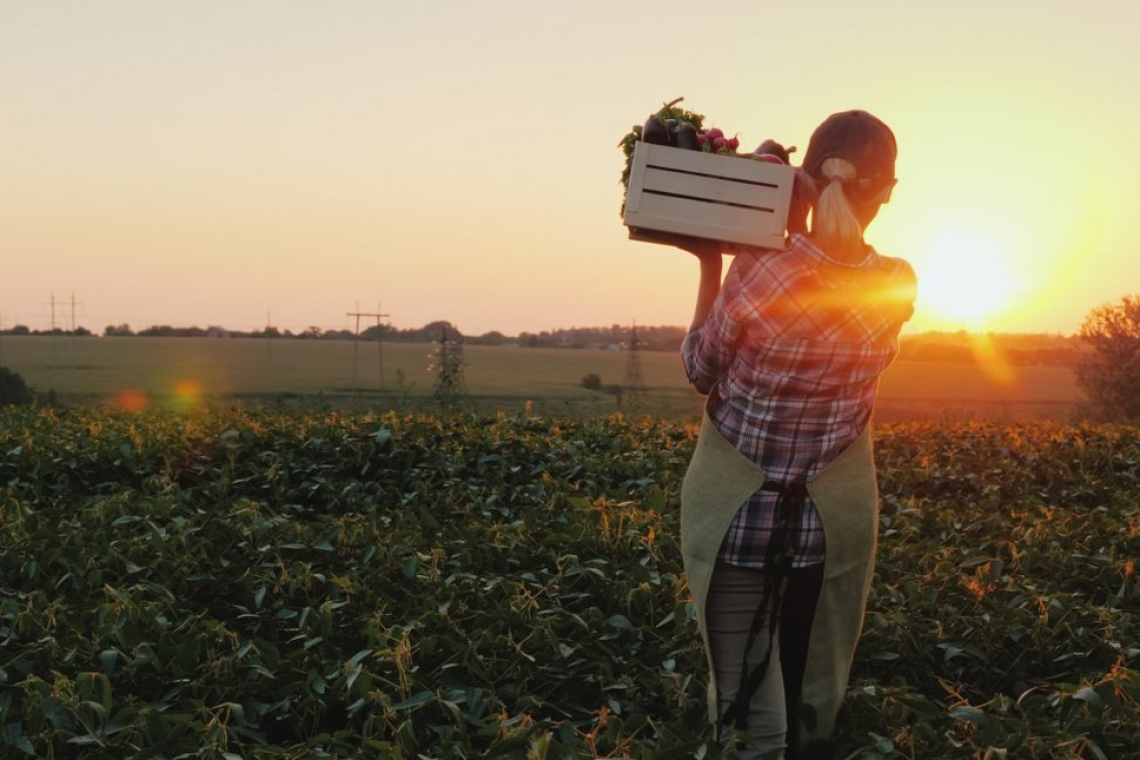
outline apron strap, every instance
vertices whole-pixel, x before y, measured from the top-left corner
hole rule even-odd
[[[745,647],[739,688],[733,703],[729,705],[721,721],[723,725],[734,725],[737,730],[745,730],[751,697],[760,686],[770,665],[779,626],[779,613],[788,578],[799,543],[799,528],[802,514],[808,495],[806,482],[796,481],[784,484],[766,479],[759,490],[778,493],[772,532],[765,556],[765,573],[761,601],[755,613]],[[769,633],[767,649],[763,660],[753,668],[749,668],[748,659],[759,633],[766,625]]]

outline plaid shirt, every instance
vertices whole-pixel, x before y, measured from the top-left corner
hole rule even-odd
[[[707,413],[720,432],[776,482],[806,481],[853,443],[869,422],[880,375],[898,354],[898,333],[913,311],[916,283],[912,268],[903,260],[881,256],[871,249],[860,263],[851,265],[832,260],[805,236],[795,234],[782,251],[747,251],[735,256],[707,321],[685,337],[681,355],[689,381],[699,392],[710,395]],[[741,507],[722,544],[719,559],[739,566],[763,567],[779,494],[760,490]],[[794,566],[821,563],[825,552],[822,523],[809,498],[803,512]]]

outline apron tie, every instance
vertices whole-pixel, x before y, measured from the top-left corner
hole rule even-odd
[[[788,579],[799,544],[799,527],[808,492],[804,480],[785,483],[765,480],[759,490],[778,493],[772,530],[765,556],[765,575],[761,601],[755,613],[745,647],[739,688],[733,703],[728,707],[722,720],[723,725],[734,725],[739,730],[746,730],[749,701],[761,684],[770,664],[779,625],[779,613]],[[769,633],[767,650],[763,659],[755,668],[748,668],[748,657],[755,643],[758,634],[766,625]]]

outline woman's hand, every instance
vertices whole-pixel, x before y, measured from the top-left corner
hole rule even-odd
[[[722,253],[722,242],[703,238],[689,237],[679,239],[675,244],[677,247],[694,255],[703,260],[717,258],[718,260]]]

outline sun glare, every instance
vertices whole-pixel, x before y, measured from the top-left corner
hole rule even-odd
[[[1011,306],[1015,281],[1006,266],[1000,241],[970,237],[957,232],[947,232],[934,238],[921,260],[915,262],[919,283],[916,309],[926,312],[927,319],[945,328],[975,330],[995,329],[993,322],[997,315]]]

